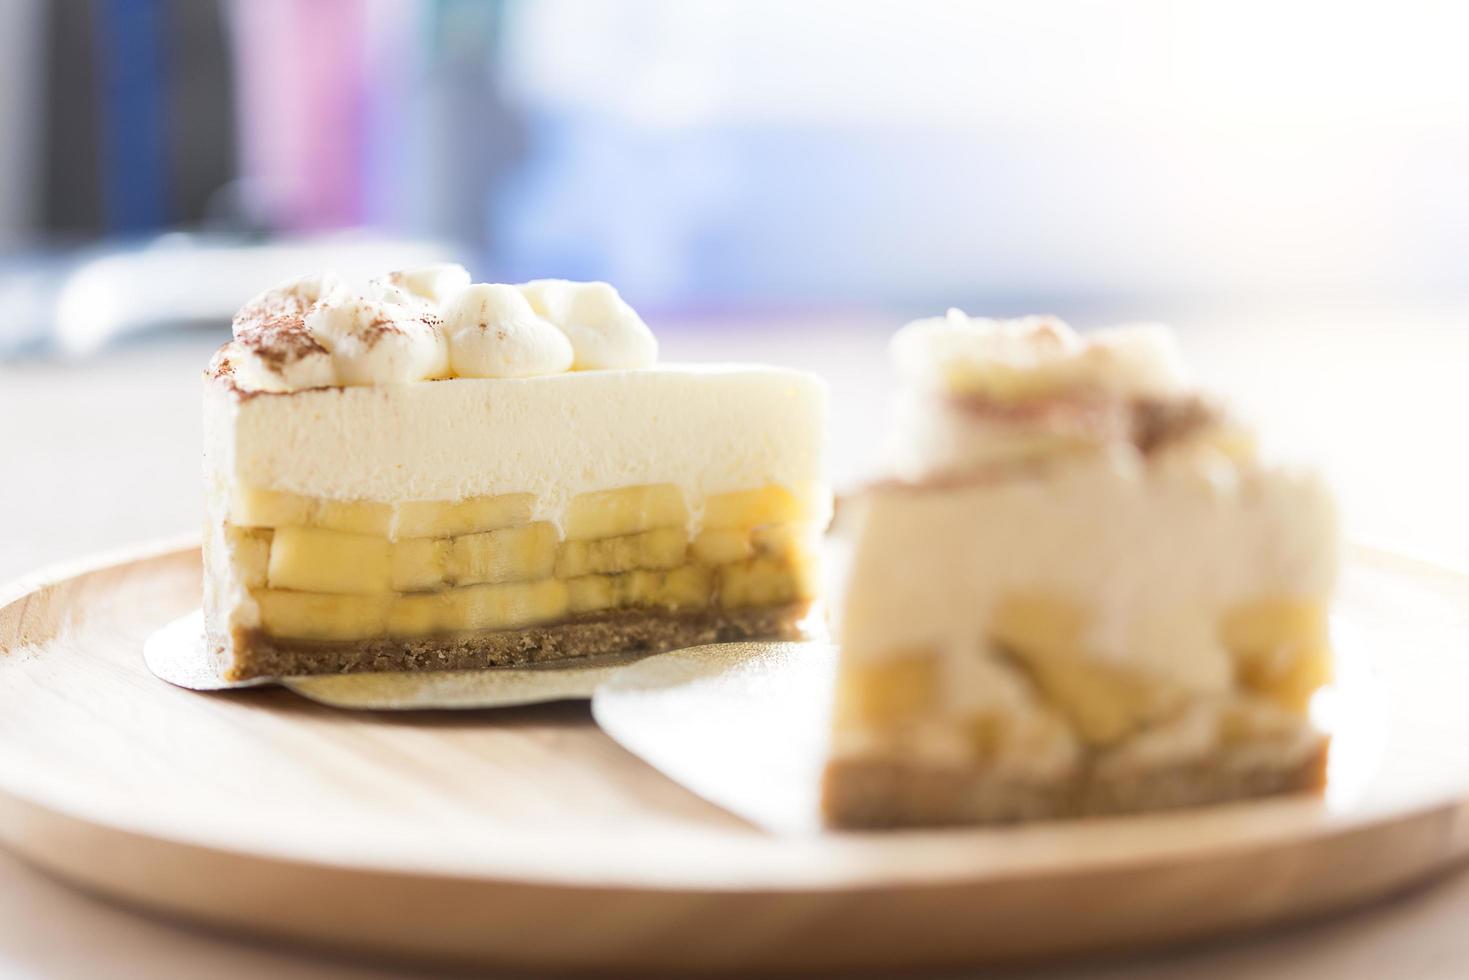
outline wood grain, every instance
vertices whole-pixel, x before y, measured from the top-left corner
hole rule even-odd
[[[1379,557],[1359,562],[1346,587],[1362,628],[1401,638],[1380,669],[1393,704],[1383,764],[1345,801],[1288,800],[1149,817],[992,830],[770,838],[662,778],[598,732],[582,702],[486,712],[376,714],[335,712],[276,688],[200,695],[153,679],[139,657],[145,636],[198,603],[199,552],[175,547],[49,575],[0,591],[0,839],[40,866],[96,892],[218,925],[398,957],[540,969],[669,970],[890,969],[1041,958],[1167,942],[1318,914],[1403,887],[1469,852],[1460,756],[1469,724],[1456,707],[1469,675],[1463,656],[1469,585],[1453,574]]]

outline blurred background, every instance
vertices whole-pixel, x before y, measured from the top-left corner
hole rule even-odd
[[[7,252],[0,337],[11,350],[48,341],[87,351],[117,332],[172,321],[220,319],[255,290],[352,245],[349,261],[367,266],[440,251],[465,259],[481,278],[513,281],[543,275],[611,280],[645,311],[969,306],[986,310],[1159,308],[1252,298],[1469,302],[1463,257],[1469,242],[1469,9],[1460,3],[1220,2],[1033,2],[665,0],[0,0],[0,244]]]
[[[1469,289],[1469,5],[1456,2],[1117,0],[804,0],[0,0],[0,446],[13,462],[0,499],[20,512],[67,508],[68,548],[49,529],[24,554],[31,558],[193,525],[198,372],[243,300],[280,279],[329,266],[360,275],[442,258],[463,260],[482,281],[592,277],[614,282],[657,330],[669,358],[731,357],[811,366],[832,379],[835,412],[833,467],[839,481],[861,473],[882,411],[883,338],[904,319],[958,305],[985,315],[1056,312],[1085,327],[1127,319],[1165,319],[1178,326],[1202,376],[1336,469],[1357,494],[1380,501],[1389,529],[1423,547],[1443,544],[1443,526],[1421,527],[1420,505],[1461,500],[1469,480],[1414,473],[1421,460],[1456,442]],[[101,472],[136,490],[102,521],[88,475]],[[181,489],[167,511],[137,502],[164,483]]]

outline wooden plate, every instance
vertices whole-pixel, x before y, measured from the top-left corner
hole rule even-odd
[[[139,658],[145,636],[199,602],[199,551],[174,545],[37,577],[0,593],[0,841],[40,866],[96,892],[217,925],[384,955],[539,969],[886,969],[1049,957],[1167,942],[1322,913],[1401,888],[1466,854],[1469,578],[1378,552],[1354,553],[1343,585],[1343,625],[1373,652],[1370,683],[1383,711],[1339,736],[1350,771],[1335,772],[1327,800],[1288,799],[1165,815],[989,830],[778,838],[763,834],[666,780],[599,733],[584,702],[485,712],[378,714],[336,712],[272,688],[216,694],[189,693],[152,678]]]

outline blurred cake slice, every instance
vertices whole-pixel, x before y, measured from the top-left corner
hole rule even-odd
[[[265,294],[242,310],[206,378],[206,629],[223,672],[232,679],[347,671],[475,668],[664,650],[726,639],[792,638],[811,600],[815,546],[831,510],[822,472],[826,389],[814,376],[789,370],[743,365],[659,366],[653,334],[607,284],[542,281],[519,286],[471,284],[463,268],[448,266],[398,273],[354,291],[330,276],[297,280]]]
[[[1187,388],[1171,335],[1161,327],[1126,328],[1080,337],[1056,320],[987,321],[951,314],[909,325],[892,342],[903,385],[895,415],[892,479],[866,488],[843,513],[854,551],[835,621],[841,648],[832,756],[825,776],[824,805],[829,823],[849,827],[985,822],[1148,810],[1320,788],[1328,742],[1308,719],[1310,696],[1332,676],[1326,617],[1337,566],[1333,500],[1316,476],[1262,463],[1250,435]]]

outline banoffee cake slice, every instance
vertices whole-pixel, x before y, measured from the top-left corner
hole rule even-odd
[[[825,389],[811,374],[765,367],[657,365],[655,339],[635,312],[607,284],[542,281],[518,285],[472,284],[462,267],[446,266],[395,273],[355,291],[331,275],[294,280],[251,301],[234,319],[234,338],[213,359],[205,384],[205,617],[208,642],[229,679],[355,671],[457,669],[527,664],[632,652],[655,652],[719,640],[796,637],[814,593],[816,544],[831,512],[823,473]]]
[[[954,310],[947,317],[910,324],[893,339],[901,379],[889,478],[866,488],[842,514],[854,550],[834,623],[841,648],[832,754],[825,776],[824,808],[830,824],[852,827],[988,822],[1147,810],[1320,788],[1328,742],[1307,715],[1310,698],[1332,676],[1327,614],[1338,562],[1333,500],[1315,475],[1263,463],[1249,434],[1185,385],[1172,336],[1160,327],[1125,328],[1081,337],[1056,320],[974,321]]]

